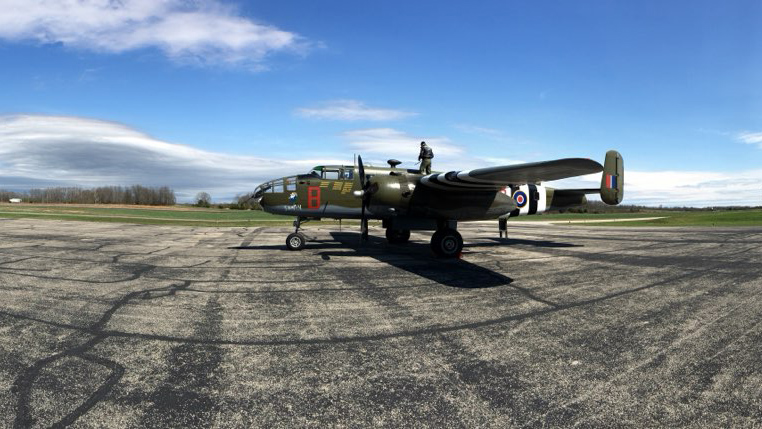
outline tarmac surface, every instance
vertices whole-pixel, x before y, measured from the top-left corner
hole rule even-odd
[[[428,233],[414,233],[410,245],[386,245],[382,230],[373,228],[371,242],[361,248],[356,230],[308,229],[318,240],[299,253],[285,250],[286,228],[202,228],[0,218],[0,427],[289,427],[293,426],[602,427],[762,427],[762,228],[658,228],[509,225],[510,239],[497,239],[497,224],[461,224],[466,246],[462,260],[440,260],[431,256]]]

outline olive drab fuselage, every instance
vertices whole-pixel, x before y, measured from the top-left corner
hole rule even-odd
[[[412,217],[439,220],[469,221],[495,219],[502,216],[513,216],[541,213],[551,207],[554,189],[538,185],[528,185],[504,188],[500,191],[450,192],[419,185],[421,174],[416,170],[382,167],[366,167],[366,175],[372,178],[376,187],[366,215],[374,219],[385,219],[397,217]],[[352,166],[318,166],[309,174],[285,177],[262,184],[258,189],[264,189],[260,203],[263,209],[269,213],[308,218],[344,218],[357,219],[361,218],[362,190],[356,168]],[[526,195],[527,203],[516,204],[517,195]],[[584,199],[578,199],[570,203],[576,205],[584,203]]]
[[[362,241],[368,241],[368,219],[381,219],[389,244],[403,244],[409,241],[411,230],[434,230],[431,240],[432,251],[438,256],[451,258],[460,255],[464,245],[462,237],[457,231],[458,221],[498,220],[500,236],[507,235],[507,218],[516,216],[540,214],[549,209],[568,208],[586,203],[586,194],[599,194],[606,204],[618,204],[623,198],[623,165],[621,155],[613,150],[606,153],[605,166],[586,158],[572,158],[461,171],[437,172],[423,175],[419,171],[399,168],[400,161],[388,159],[389,167],[366,167],[359,155],[356,166],[333,165],[316,167],[308,174],[286,177],[264,183],[257,188],[252,196],[266,212],[296,217],[294,232],[287,237],[286,245],[289,250],[301,250],[308,238],[299,231],[301,223],[313,219],[329,218],[340,219],[349,218],[360,219],[360,235]],[[541,182],[595,173],[603,172],[601,188],[567,189],[554,189],[543,186]]]

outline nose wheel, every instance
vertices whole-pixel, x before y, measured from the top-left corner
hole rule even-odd
[[[286,245],[289,250],[301,250],[305,247],[306,241],[306,237],[302,233],[296,232],[288,235],[286,242]]]
[[[431,247],[433,251],[437,256],[445,258],[454,258],[461,254],[463,247],[463,240],[461,234],[454,229],[447,228],[438,230],[433,234],[431,241]]]
[[[286,245],[288,249],[294,251],[298,250],[302,250],[305,246],[308,239],[303,233],[299,232],[302,223],[306,222],[310,219],[299,217],[293,223],[295,229],[294,233],[289,234],[286,240]]]

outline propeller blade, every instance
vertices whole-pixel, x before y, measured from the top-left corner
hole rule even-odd
[[[365,175],[364,166],[362,161],[362,157],[358,154],[358,172],[360,177],[360,181],[361,187],[364,190],[366,186],[367,179]]]
[[[363,242],[367,242],[368,240],[369,235],[368,228],[368,220],[367,218],[363,218],[361,222],[361,241]]]
[[[363,191],[362,199],[361,218],[361,242],[366,242],[368,239],[368,220],[366,216],[366,209],[369,204],[369,199],[368,188],[370,187],[365,172],[361,156],[358,154],[358,175],[359,173],[361,187]]]
[[[367,200],[363,194],[361,205],[361,238],[360,242],[362,243],[368,241],[368,224],[367,220],[366,213]]]

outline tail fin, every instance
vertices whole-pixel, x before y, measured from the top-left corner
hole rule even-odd
[[[609,150],[606,154],[603,173],[601,183],[600,195],[602,200],[609,205],[616,205],[622,202],[624,193],[623,158],[616,150]]]

